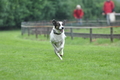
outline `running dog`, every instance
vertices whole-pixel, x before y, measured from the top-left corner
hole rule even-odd
[[[66,37],[64,33],[64,29],[65,21],[61,22],[63,21],[57,21],[54,19],[52,20],[53,28],[51,31],[50,36],[50,41],[52,45],[54,48],[55,53],[60,59],[61,61],[62,59],[62,57],[64,53],[63,51],[65,42],[65,37]]]

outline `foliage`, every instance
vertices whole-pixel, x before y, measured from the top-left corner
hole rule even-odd
[[[104,0],[74,0],[0,0],[0,27],[20,27],[22,21],[37,21],[46,20],[50,20],[54,18],[55,19],[61,20],[66,19],[71,20],[69,19],[74,19],[72,13],[73,15],[73,11],[78,3],[79,4],[82,6],[82,7],[84,11],[85,15],[84,14],[84,19],[95,19],[100,18],[102,17],[101,12],[102,14],[102,8]],[[119,4],[120,2],[115,2],[116,6],[116,12],[120,12],[120,6]],[[115,1],[117,0],[113,0]]]

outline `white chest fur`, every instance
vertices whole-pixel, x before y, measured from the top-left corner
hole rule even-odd
[[[59,35],[54,34],[53,29],[50,34],[50,38],[51,42],[55,43],[62,42],[63,42],[66,36],[65,36],[64,32]]]

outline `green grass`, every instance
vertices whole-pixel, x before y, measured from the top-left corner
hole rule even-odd
[[[59,58],[54,54],[53,49],[51,45],[49,40],[48,40],[42,35],[37,39],[35,39],[35,36],[29,36],[29,37],[25,35],[23,36],[20,35],[20,31],[3,31],[1,32],[0,33],[0,80],[120,80],[120,40],[116,39],[114,39],[114,43],[111,43],[109,39],[94,39],[93,43],[89,43],[89,39],[78,38],[74,38],[74,40],[71,40],[70,37],[67,37],[64,52],[63,61],[59,60]]]
[[[93,33],[100,34],[110,34],[110,28],[93,28],[92,31]],[[73,32],[82,33],[90,33],[90,29],[82,28],[84,29],[73,29]],[[114,27],[113,29],[113,33],[116,34],[120,34],[120,27]],[[70,30],[68,29],[66,29],[66,32],[70,32]]]

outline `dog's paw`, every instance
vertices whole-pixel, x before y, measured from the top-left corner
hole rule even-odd
[[[60,60],[63,60],[61,56]]]
[[[62,57],[64,55],[59,55]]]

